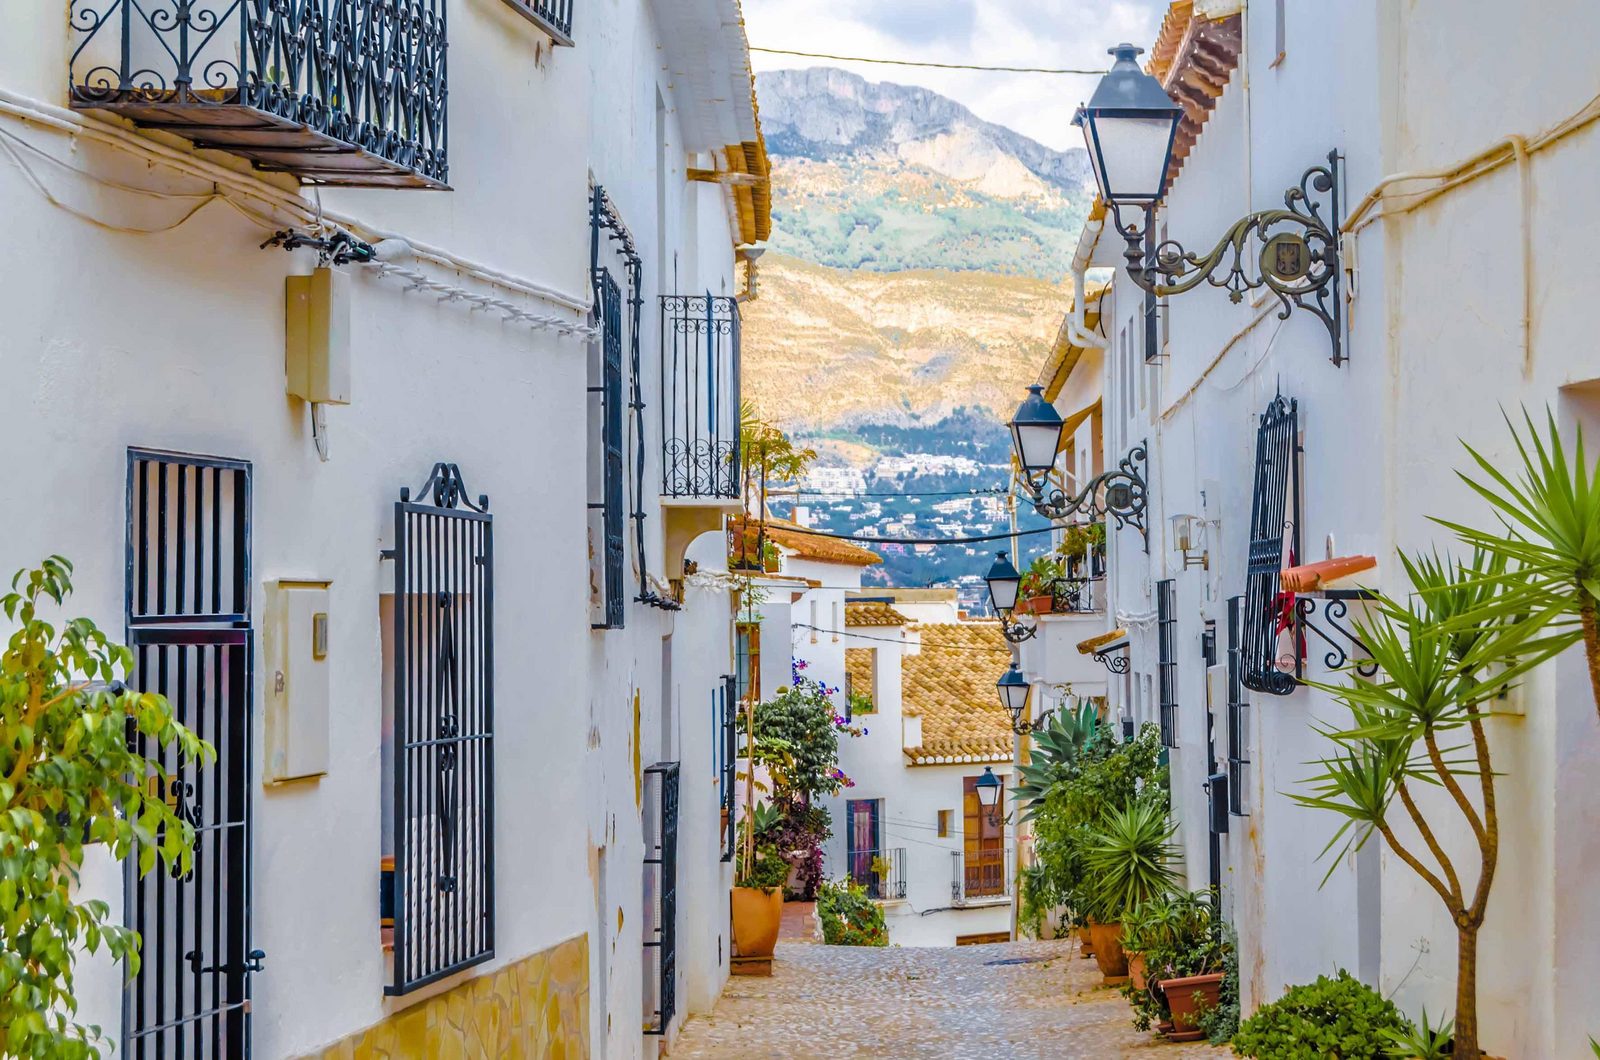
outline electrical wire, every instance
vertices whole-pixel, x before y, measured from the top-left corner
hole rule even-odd
[[[849,498],[856,497],[882,497],[886,498],[907,497],[953,497],[1003,495],[1010,491],[1004,487],[994,487],[947,491],[919,491],[891,492],[799,489],[769,490],[769,497],[782,497],[787,494],[815,496]]]
[[[878,544],[941,545],[952,545],[988,542],[1038,534],[1055,532],[1058,528],[1051,526],[975,536],[951,538],[907,538],[865,535],[847,535],[785,525],[774,528],[785,534],[802,534],[849,542]]]
[[[873,64],[990,72],[1098,76],[1104,75],[1107,71],[1103,69],[1025,67],[980,64],[945,63],[932,61],[855,56],[750,46],[750,52]]]
[[[874,641],[882,643],[905,645],[909,643],[905,640],[857,633],[846,630],[834,630],[804,623],[791,623],[791,628],[807,630],[816,633],[847,637],[857,640]],[[963,651],[994,656],[1011,654],[1008,648],[984,648],[925,639],[920,642],[920,646],[948,650]]]

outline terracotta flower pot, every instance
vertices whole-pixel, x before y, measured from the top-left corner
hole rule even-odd
[[[1084,958],[1088,958],[1093,956],[1093,947],[1087,927],[1080,926],[1073,929],[1080,945],[1080,956]]]
[[[1027,598],[1019,601],[1014,609],[1016,613],[1025,614],[1047,614],[1051,612],[1053,604],[1053,596],[1045,594]]]
[[[1088,927],[1095,958],[1103,977],[1104,985],[1111,986],[1119,985],[1127,981],[1129,971],[1127,958],[1121,946],[1122,924],[1110,924],[1092,923]]]
[[[1129,979],[1136,990],[1143,991],[1147,989],[1146,961],[1143,953],[1125,952],[1128,960]]]
[[[732,928],[734,952],[737,956],[748,958],[770,958],[773,953],[780,929],[783,901],[782,887],[766,888],[737,887],[732,888]]]
[[[1224,973],[1211,973],[1203,975],[1162,980],[1160,985],[1166,996],[1174,1028],[1167,1036],[1174,1041],[1196,1041],[1205,1036],[1198,1026],[1198,1017],[1201,1011],[1216,1008],[1220,1003],[1220,990]]]

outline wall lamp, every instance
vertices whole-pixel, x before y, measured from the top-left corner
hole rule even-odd
[[[1044,397],[1040,385],[1032,385],[1010,424],[1014,454],[1025,488],[1036,511],[1046,518],[1063,521],[1082,516],[1093,522],[1110,515],[1119,527],[1131,525],[1147,536],[1144,518],[1147,499],[1145,475],[1147,454],[1143,441],[1132,447],[1115,468],[1092,479],[1073,495],[1051,480],[1066,424],[1052,404]]]
[[[1002,705],[1011,717],[1013,732],[1020,736],[1041,732],[1049,723],[1053,710],[1044,711],[1038,719],[1030,721],[1023,720],[1027,713],[1032,690],[1031,686],[1014,661],[997,682],[997,690]]]
[[[1171,517],[1174,550],[1182,553],[1184,569],[1196,566],[1209,571],[1209,554],[1207,538],[1207,522],[1196,515],[1178,514]]]
[[[1003,787],[1002,782],[992,771],[992,767],[986,766],[984,772],[975,783],[976,792],[979,802],[991,824],[997,824],[999,819],[998,813]]]
[[[1013,620],[1012,615],[1017,603],[1022,575],[1008,557],[1007,553],[1003,551],[996,554],[996,559],[985,576],[991,604],[1000,622],[1002,634],[1009,643],[1018,644],[1032,638],[1037,632],[1037,626]]]
[[[1333,364],[1343,364],[1338,234],[1340,161],[1337,151],[1328,153],[1326,164],[1312,165],[1284,195],[1285,208],[1252,213],[1233,224],[1209,253],[1189,253],[1175,239],[1155,243],[1153,215],[1166,193],[1175,140],[1185,110],[1169,97],[1157,79],[1140,68],[1136,58],[1144,50],[1124,42],[1109,50],[1116,61],[1073,120],[1083,131],[1101,198],[1111,208],[1115,226],[1126,242],[1126,271],[1137,286],[1159,297],[1187,292],[1204,282],[1227,289],[1232,302],[1241,302],[1246,291],[1266,287],[1281,301],[1280,319],[1287,319],[1294,308],[1307,309],[1323,321],[1331,339]],[[1313,200],[1313,193],[1327,198],[1328,216]],[[1250,253],[1252,236],[1262,244],[1258,256]]]

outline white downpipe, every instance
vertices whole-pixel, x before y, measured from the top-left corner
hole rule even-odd
[[[1066,323],[1068,337],[1075,344],[1084,348],[1106,349],[1107,340],[1089,331],[1086,324],[1086,309],[1087,297],[1086,274],[1092,255],[1104,226],[1104,213],[1098,218],[1088,217],[1081,231],[1071,268],[1074,287],[1073,311]]]

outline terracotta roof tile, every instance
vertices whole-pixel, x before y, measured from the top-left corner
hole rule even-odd
[[[1169,182],[1174,179],[1197,142],[1203,128],[1239,61],[1242,44],[1241,16],[1236,13],[1215,20],[1195,13],[1193,0],[1173,0],[1150,53],[1147,69],[1185,111],[1175,137]]]
[[[820,534],[801,532],[797,524],[770,518],[765,521],[766,538],[804,559],[858,566],[869,566],[881,563],[882,559],[876,553],[846,541]],[[744,535],[749,555],[756,556],[760,553],[755,543],[762,525],[760,521],[738,517],[730,521],[730,537],[733,549],[737,551],[740,533]]]
[[[874,601],[847,601],[845,605],[845,626],[897,627],[907,625],[911,620],[887,603]]]
[[[921,651],[904,657],[902,675],[903,713],[922,718],[922,746],[903,750],[910,765],[933,765],[949,759],[1009,761],[1013,753],[1013,735],[1009,719],[998,700],[994,683],[1012,658],[997,624],[990,622],[950,624],[919,624],[911,628],[921,635]]]

